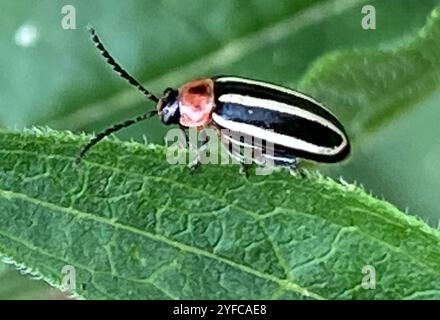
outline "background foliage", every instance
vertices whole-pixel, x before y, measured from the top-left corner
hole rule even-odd
[[[132,116],[151,106],[140,95],[111,73],[96,53],[82,27],[89,23],[93,24],[111,51],[125,67],[157,93],[168,86],[174,86],[194,77],[213,74],[231,74],[263,79],[301,89],[314,94],[324,101],[342,101],[347,104],[337,104],[334,110],[344,119],[357,142],[349,162],[337,166],[317,167],[326,174],[336,177],[342,175],[347,182],[357,181],[375,194],[421,217],[435,227],[439,218],[438,195],[440,188],[440,137],[436,133],[439,110],[438,71],[424,60],[437,48],[420,38],[421,44],[413,44],[438,1],[393,0],[379,1],[342,0],[314,1],[123,1],[69,1],[77,8],[78,30],[63,30],[60,24],[63,1],[39,1],[21,0],[2,3],[0,42],[0,61],[4,62],[0,76],[0,123],[1,127],[18,128],[33,125],[48,125],[57,129],[96,131],[120,119]],[[3,276],[11,270],[0,272],[0,294],[6,297],[49,297],[50,293],[30,279],[17,281],[20,275]],[[146,135],[152,142],[161,143],[165,129],[156,119],[123,132],[119,136],[124,139]],[[399,63],[403,68],[393,76],[406,82],[388,88],[387,70],[393,66],[384,52],[394,52],[406,48],[411,64]],[[40,34],[34,46],[26,48],[18,45],[13,39],[17,31],[24,23],[36,26]],[[365,31],[360,27],[361,7],[367,3],[375,6],[377,11],[377,30]],[[389,106],[396,92],[405,92],[403,99],[395,99],[394,111],[371,115],[378,105]],[[364,62],[372,71],[371,78],[357,78],[355,72]],[[347,63],[351,69],[340,68],[334,61]],[[353,113],[349,107],[362,107],[360,115]],[[405,72],[415,78],[405,78]]]

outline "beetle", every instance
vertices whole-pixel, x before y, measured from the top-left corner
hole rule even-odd
[[[263,151],[264,160],[273,160],[275,165],[286,166],[294,169],[297,164],[297,157],[319,162],[331,163],[340,161],[346,158],[350,152],[350,143],[344,127],[333,114],[313,98],[292,89],[266,82],[234,76],[220,76],[198,79],[185,83],[179,89],[167,88],[159,99],[147,90],[133,77],[119,65],[106,49],[94,29],[89,27],[91,37],[101,54],[117,73],[140,91],[150,100],[156,103],[156,108],[138,116],[112,126],[97,134],[78,153],[76,161],[80,161],[91,147],[107,136],[123,128],[157,115],[165,125],[178,124],[182,129],[195,128],[199,130],[212,126],[218,129],[229,153],[242,163],[247,160],[243,158],[242,147]],[[267,152],[266,144],[247,144],[243,137],[257,138],[272,143],[271,153]]]

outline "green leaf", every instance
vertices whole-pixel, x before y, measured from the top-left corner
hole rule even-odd
[[[97,55],[82,27],[89,23],[95,25],[109,48],[124,66],[156,92],[170,85],[177,85],[195,76],[219,73],[227,73],[265,79],[307,91],[329,104],[349,128],[352,136],[374,140],[375,144],[356,146],[351,162],[340,171],[349,182],[356,179],[401,207],[410,207],[424,217],[431,215],[435,224],[438,219],[438,165],[439,144],[432,137],[438,112],[438,95],[421,104],[438,85],[437,44],[437,37],[417,37],[416,31],[422,26],[426,15],[438,1],[418,0],[359,1],[355,0],[301,1],[253,2],[253,6],[245,1],[199,2],[190,7],[182,1],[144,2],[128,0],[122,4],[116,1],[98,0],[91,3],[75,0],[68,2],[78,9],[78,30],[65,31],[60,27],[62,1],[43,0],[3,4],[4,16],[0,38],[2,60],[17,62],[3,65],[0,80],[0,125],[11,127],[50,123],[60,128],[95,130],[145,109],[146,105],[141,96],[113,75]],[[29,48],[18,47],[13,41],[16,30],[24,24],[35,24],[40,34],[36,46]],[[373,32],[360,29],[361,8],[364,3],[377,7],[378,29]],[[137,126],[123,133],[122,137],[140,136],[143,132],[158,142],[165,129],[153,120],[147,127]],[[402,111],[430,106],[431,114],[424,111],[406,115],[406,125],[399,129],[395,116]],[[405,162],[394,148],[405,140]],[[338,68],[336,62],[359,71],[359,76]],[[437,30],[435,18],[425,33],[433,35]],[[367,132],[386,124],[388,129],[374,135]],[[6,288],[9,282],[0,278],[0,288]],[[392,67],[402,79],[394,82],[393,72]],[[320,55],[340,49],[319,60]],[[361,65],[365,57],[369,62],[366,68]]]
[[[25,0],[18,3],[6,2],[2,4],[2,28],[0,32],[0,60],[15,62],[3,64],[0,79],[0,126],[17,128],[38,123],[58,122],[58,128],[87,128],[94,130],[138,112],[139,108],[129,103],[140,96],[111,73],[98,55],[83,27],[90,23],[96,27],[113,53],[130,72],[143,81],[152,81],[168,73],[153,89],[158,90],[191,76],[205,74],[203,70],[196,68],[191,72],[181,71],[181,78],[172,76],[182,65],[209,66],[204,58],[215,52],[221,53],[224,46],[239,49],[243,39],[250,38],[280,21],[293,20],[300,11],[323,1],[318,0],[278,1],[269,5],[266,1],[225,0],[220,2],[213,0],[193,2],[190,6],[182,1],[148,1],[128,0],[124,1],[98,0],[91,2],[73,0],[68,3],[76,8],[78,30],[65,30],[61,28],[61,8],[67,3],[57,0]],[[27,25],[35,27],[38,34],[35,44],[29,47],[18,45],[14,38],[20,28]],[[162,133],[161,126],[153,123],[151,134],[159,142]],[[10,288],[9,277],[0,279],[0,288]],[[85,111],[85,117],[76,117],[76,111]],[[23,296],[15,291],[10,293],[10,297]],[[97,113],[93,105],[101,106]],[[133,110],[123,108],[127,103]],[[30,281],[30,288],[37,282]],[[143,110],[146,103],[141,99]],[[235,40],[235,45],[227,46]],[[170,78],[173,82],[167,83]]]
[[[349,131],[356,136],[376,128],[380,125],[391,121],[390,117],[401,114],[404,109],[417,106],[417,103],[434,93],[440,86],[440,6],[432,12],[427,24],[415,37],[408,39],[406,44],[387,50],[372,49],[337,51],[326,55],[318,60],[301,81],[300,88],[318,98],[327,104],[333,106],[333,110],[340,116],[343,122],[349,124]]]
[[[335,177],[342,176],[348,181],[359,181],[368,190],[372,190],[401,208],[410,208],[435,227],[440,219],[438,207],[438,199],[440,163],[440,140],[432,133],[437,131],[439,115],[438,102],[440,98],[440,6],[427,15],[425,27],[399,40],[385,45],[336,51],[327,54],[316,60],[298,85],[299,89],[309,93],[330,106],[346,126],[354,146],[350,162],[337,166],[319,169],[324,173]],[[378,24],[384,16],[382,11],[377,10]],[[370,33],[382,32],[383,27],[378,25],[377,30],[365,32]]]
[[[76,294],[88,298],[202,298],[206,299],[225,298],[267,299],[276,298],[440,298],[440,234],[416,218],[402,213],[390,204],[372,197],[356,186],[334,181],[315,173],[294,176],[283,170],[264,177],[253,175],[248,179],[238,173],[238,166],[206,165],[193,173],[184,166],[166,164],[164,147],[109,141],[102,141],[79,167],[74,166],[73,157],[84,138],[60,132],[33,131],[22,133],[0,132],[0,209],[2,216],[0,227],[0,253],[29,268],[50,283],[59,286],[63,278],[62,268],[67,265],[76,267]],[[363,289],[362,282],[366,265],[376,269],[376,289]]]

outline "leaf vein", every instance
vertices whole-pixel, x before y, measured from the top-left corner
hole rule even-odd
[[[303,295],[313,297],[317,299],[323,299],[325,298],[316,293],[312,292],[296,283],[286,279],[281,279],[272,275],[261,272],[245,265],[240,264],[234,261],[215,255],[210,252],[201,249],[177,242],[160,235],[150,233],[132,226],[125,225],[121,223],[112,221],[102,217],[93,216],[92,214],[80,211],[76,209],[63,207],[59,205],[33,198],[25,194],[0,189],[0,196],[7,199],[15,198],[48,208],[52,209],[56,212],[62,212],[79,217],[80,218],[93,221],[111,226],[115,228],[125,230],[139,235],[165,244],[178,249],[182,251],[201,256],[221,262],[244,272],[277,284],[285,289],[299,293]]]

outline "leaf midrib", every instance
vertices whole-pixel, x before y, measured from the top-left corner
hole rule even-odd
[[[16,192],[0,189],[0,194],[2,198],[9,199],[13,198],[51,209],[55,212],[63,212],[74,216],[74,217],[86,220],[91,220],[103,224],[108,225],[116,229],[124,230],[150,239],[178,249],[182,251],[201,256],[224,263],[239,270],[258,277],[275,283],[285,290],[292,291],[299,293],[302,295],[312,297],[316,299],[325,299],[324,297],[307,289],[292,281],[287,279],[282,279],[272,275],[267,274],[236,262],[216,255],[205,250],[175,241],[158,234],[153,234],[144,230],[139,229],[135,227],[112,221],[109,219],[91,214],[77,209],[65,207],[28,196],[28,195]]]
[[[88,160],[83,161],[93,166],[127,175],[128,174],[137,176],[143,179],[155,179],[164,181],[168,183],[178,185],[189,190],[197,192],[222,203],[226,206],[228,206],[244,213],[254,218],[256,222],[264,220],[265,216],[270,216],[270,214],[259,216],[253,212],[239,206],[235,203],[228,203],[224,198],[216,198],[202,189],[197,189],[181,183],[177,181],[168,179],[163,177],[152,176],[148,176],[134,172],[108,166]],[[433,273],[440,276],[440,271],[433,268],[430,264],[415,257],[396,246],[387,242],[384,240],[371,235],[356,227],[353,231],[357,231],[361,235],[367,238],[377,241],[377,242],[386,246],[396,253],[404,256],[408,258],[416,264],[422,265],[428,269]],[[52,155],[38,154],[32,151],[18,150],[12,150],[2,149],[0,153],[15,153],[19,154],[24,153],[33,155],[38,157],[51,158],[57,158],[63,160],[74,161],[73,157],[58,155]],[[315,219],[321,219],[342,229],[349,227],[328,219],[322,216],[318,216],[308,213],[295,211],[297,210],[287,209],[290,214],[303,215]],[[368,211],[368,213],[380,218],[387,223],[389,223],[388,219],[380,215]],[[275,250],[275,254],[278,259],[279,258]],[[400,225],[401,227],[405,227],[404,225]],[[287,279],[279,279],[282,280],[289,280]],[[418,229],[422,232],[424,230]],[[202,249],[196,248],[196,249],[200,250]]]

